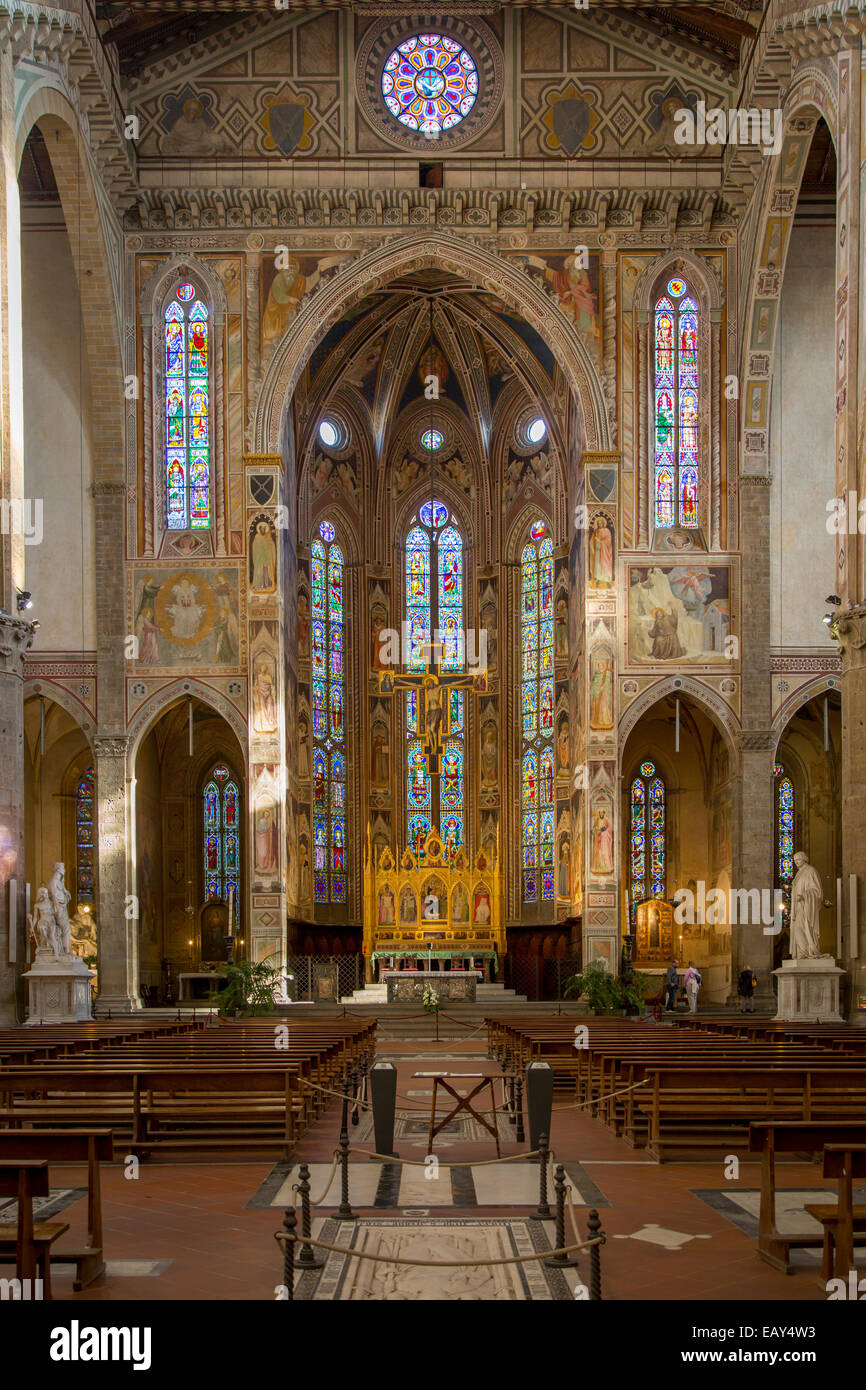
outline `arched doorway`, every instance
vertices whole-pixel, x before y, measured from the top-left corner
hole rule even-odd
[[[731,989],[731,927],[726,906],[732,875],[736,777],[737,769],[729,738],[694,695],[670,693],[642,713],[631,729],[622,751],[622,843],[624,926],[633,940],[634,965],[638,971],[659,978],[674,956],[683,966],[692,961],[702,974],[701,1002],[724,1003]],[[640,911],[640,904],[659,904],[662,912]]]
[[[837,886],[842,874],[842,834],[841,695],[836,689],[813,695],[788,716],[778,740],[774,765],[774,806],[773,839],[774,885],[790,902],[790,886],[795,870],[792,854],[803,850],[820,875],[825,895],[820,915],[820,949],[832,956],[838,955],[838,913]],[[777,968],[789,952],[788,916],[785,912],[785,928],[774,943],[774,964]]]
[[[246,826],[247,795],[243,753],[237,738],[227,721],[200,699],[181,698],[166,707],[139,739],[134,760],[134,888],[138,910],[137,925],[139,981],[144,1003],[164,1003],[179,999],[179,976],[207,973],[226,959],[225,933],[231,913],[235,960],[243,957],[248,942],[245,882],[249,871]]]

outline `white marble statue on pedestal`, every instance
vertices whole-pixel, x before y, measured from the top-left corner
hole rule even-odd
[[[34,964],[23,976],[28,986],[28,1024],[78,1022],[91,1018],[91,982],[94,976],[82,958],[71,952],[71,926],[68,911],[71,894],[65,884],[65,870],[63,862],[57,862],[47,885],[41,886],[37,892],[34,913],[28,915],[28,925],[37,945]]]
[[[778,985],[777,1020],[816,1023],[839,1023],[843,1021],[840,1009],[840,981],[845,972],[835,965],[835,958],[820,950],[820,913],[824,896],[820,876],[802,850],[794,854],[796,870],[791,889],[790,955],[774,973]]]
[[[795,960],[827,959],[827,953],[821,951],[819,942],[820,932],[820,911],[823,900],[823,889],[819,873],[809,862],[805,852],[799,851],[794,854],[794,862],[797,868],[792,884],[791,897],[790,941],[790,957]]]

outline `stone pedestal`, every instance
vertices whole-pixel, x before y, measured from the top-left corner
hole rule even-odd
[[[840,1012],[840,981],[845,972],[836,966],[833,957],[826,956],[813,959],[784,960],[781,968],[773,972],[778,982],[778,1004],[777,1021],[789,1021],[839,1023],[844,1021]]]
[[[91,982],[95,977],[81,958],[69,953],[56,958],[51,950],[39,948],[33,967],[23,975],[28,987],[28,1014],[26,1026],[86,1021],[91,1018]]]

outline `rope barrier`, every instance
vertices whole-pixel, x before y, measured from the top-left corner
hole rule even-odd
[[[308,1244],[315,1248],[375,1262],[410,1266],[440,1268],[470,1268],[528,1263],[551,1259],[555,1255],[566,1255],[604,1243],[604,1236],[594,1237],[576,1244],[532,1254],[474,1260],[435,1261],[376,1255],[342,1246],[336,1246],[282,1231],[274,1232],[274,1239],[279,1243],[289,1241],[295,1244]]]
[[[339,1161],[340,1157],[340,1150],[335,1150],[330,1174],[325,1188],[320,1197],[316,1199],[310,1198],[310,1206],[318,1206],[322,1205],[332,1185]],[[298,1194],[299,1190],[299,1184],[293,1184],[292,1191]],[[296,1195],[295,1206],[298,1207],[298,1200]]]
[[[487,1160],[463,1161],[465,1162],[451,1161],[443,1162],[442,1166],[450,1168],[457,1167],[478,1167],[518,1161],[527,1161],[540,1155],[540,1151],[536,1150],[529,1153],[520,1153]],[[413,1160],[405,1159],[395,1155],[383,1155],[376,1152],[350,1147],[349,1152],[390,1163],[397,1163],[408,1166],[419,1166],[426,1167],[429,1160]]]

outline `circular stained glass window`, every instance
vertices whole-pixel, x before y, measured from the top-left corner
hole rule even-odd
[[[229,774],[229,769],[224,765],[217,765],[213,771],[213,776],[217,781],[221,782],[227,778]]]
[[[673,297],[679,297],[685,292],[686,286],[684,280],[674,278],[668,284],[667,289],[669,294]]]
[[[195,286],[188,282],[184,282],[178,287],[177,296],[182,301],[187,302],[195,297]]]
[[[444,504],[435,501],[424,504],[420,509],[420,519],[425,526],[435,528],[442,526],[448,520],[448,510]]]
[[[546,434],[546,424],[543,418],[539,417],[531,421],[527,429],[527,437],[532,444],[540,442]]]
[[[428,429],[422,434],[421,439],[422,446],[426,449],[432,451],[440,449],[444,442],[444,437],[442,433],[435,429]]]
[[[319,531],[320,535],[325,542],[329,543],[333,541],[335,537],[335,529],[330,523],[324,521],[320,524]]]
[[[644,762],[641,766],[640,770],[642,775],[645,777],[653,776],[655,772],[654,764],[650,762]]]
[[[544,536],[546,529],[545,521],[540,519],[533,523],[530,529],[530,535],[532,539],[536,540],[540,539]]]
[[[331,448],[335,447],[338,443],[340,438],[340,431],[334,422],[328,419],[321,420],[318,432],[320,440],[326,447]]]
[[[410,130],[435,136],[458,125],[474,106],[479,88],[479,77],[474,60],[459,42],[439,34],[420,34],[405,40],[388,57],[382,74],[381,87],[385,104],[396,119]]]

